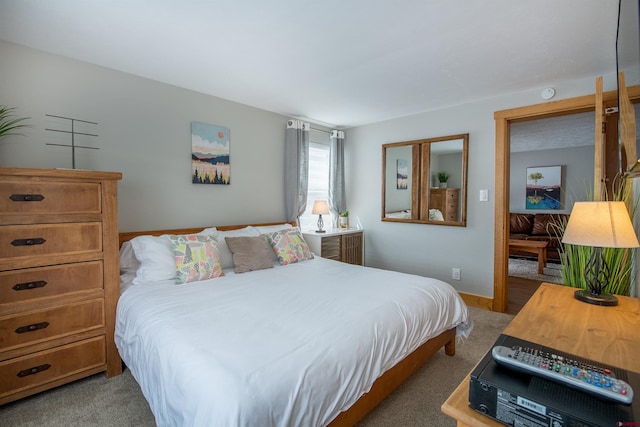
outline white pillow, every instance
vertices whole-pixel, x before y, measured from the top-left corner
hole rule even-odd
[[[120,266],[120,274],[130,274],[135,275],[136,271],[140,264],[134,253],[132,245],[130,241],[125,241],[122,245],[119,252]]]
[[[172,280],[176,278],[176,266],[171,243],[167,234],[160,236],[147,236],[149,235],[135,237],[128,242],[124,242],[120,251],[120,273],[123,274],[123,261],[128,269],[136,268],[135,269],[136,276],[131,283],[136,284],[146,282],[155,282],[159,280]],[[216,232],[215,227],[205,229],[196,234],[208,235]],[[128,260],[129,255],[127,246],[131,247],[137,261],[135,262]]]
[[[289,229],[293,228],[293,225],[289,223],[284,223],[282,224],[273,225],[265,226],[257,226],[255,227],[259,233],[260,234],[266,234],[275,232],[279,231],[283,229]]]
[[[141,264],[137,269],[135,278],[133,284],[165,280],[175,280],[176,274],[176,267],[175,260],[170,240],[166,235],[157,237],[145,235],[136,237],[130,241],[136,257]]]
[[[240,229],[224,231],[215,231],[218,235],[218,241],[220,256],[220,263],[223,269],[228,268],[233,268],[234,266],[232,253],[225,240],[226,237],[257,237],[261,235],[253,226],[247,226],[247,227]]]

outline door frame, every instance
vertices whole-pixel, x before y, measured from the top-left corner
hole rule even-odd
[[[494,230],[494,285],[492,311],[506,312],[508,305],[508,252],[509,218],[510,164],[510,124],[512,123],[572,114],[595,111],[596,95],[592,94],[573,98],[494,112],[496,136],[495,150],[495,207]],[[610,91],[602,94],[603,103],[608,104],[613,102],[617,105],[617,91]],[[632,102],[640,102],[640,85],[627,88]]]

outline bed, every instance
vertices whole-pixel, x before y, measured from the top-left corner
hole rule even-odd
[[[264,225],[172,230],[121,234],[122,291],[117,310],[115,338],[121,357],[139,384],[159,425],[221,425],[298,426],[353,425],[443,346],[447,355],[454,356],[456,337],[466,337],[472,328],[466,305],[450,285],[434,279],[342,263],[317,257],[305,251],[302,236],[296,228],[281,223]],[[216,239],[222,276],[176,285],[180,277],[168,278],[154,273],[162,269],[156,265],[140,274],[147,263],[170,262],[165,252],[154,251],[138,241],[167,240],[169,235],[175,240],[182,235],[197,240]],[[271,245],[270,260],[263,251],[260,264],[246,258],[247,250],[237,246],[249,241],[264,249],[263,240]],[[299,246],[291,253],[284,254],[274,242],[279,238],[287,239]],[[173,251],[176,263],[181,258]]]

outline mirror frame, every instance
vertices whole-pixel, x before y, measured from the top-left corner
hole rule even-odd
[[[382,149],[382,189],[381,220],[389,222],[415,223],[466,227],[467,196],[468,152],[469,133],[432,138],[383,144]],[[453,140],[462,140],[462,170],[460,194],[460,221],[436,221],[425,219],[420,219],[420,210],[428,210],[428,204],[431,193],[430,149],[432,143],[443,142]],[[387,148],[411,146],[411,176],[412,182],[411,189],[411,218],[394,218],[386,217],[386,187],[387,165]],[[425,199],[421,198],[424,193]]]

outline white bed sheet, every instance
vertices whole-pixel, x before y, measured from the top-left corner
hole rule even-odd
[[[117,308],[116,341],[120,354],[139,384],[160,426],[319,426],[327,424],[369,390],[376,379],[427,340],[452,327],[457,327],[457,335],[467,336],[472,327],[465,304],[451,286],[435,279],[346,264],[317,257],[311,261],[183,285],[174,285],[171,281],[131,285],[121,296]]]

